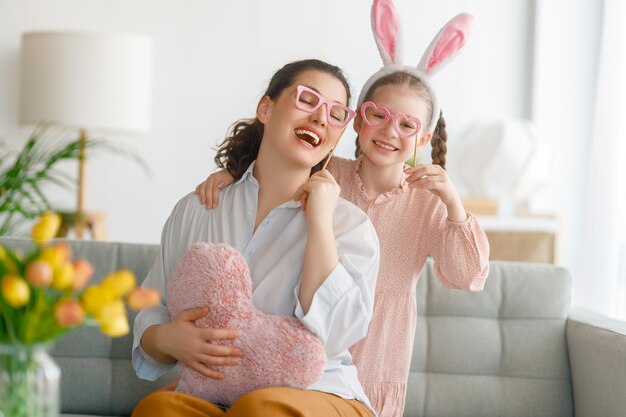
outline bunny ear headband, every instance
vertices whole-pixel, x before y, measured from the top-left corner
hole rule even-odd
[[[435,91],[430,81],[431,76],[439,70],[444,62],[448,62],[465,44],[473,19],[470,14],[462,13],[456,16],[441,29],[433,39],[423,55],[417,67],[402,65],[401,45],[399,39],[399,28],[398,17],[392,0],[374,0],[372,7],[372,27],[376,43],[383,61],[383,67],[369,78],[363,87],[358,102],[358,106],[362,104],[368,91],[377,80],[385,76],[398,71],[407,73],[419,79],[429,91],[432,98],[432,115],[428,131],[433,132],[438,122],[440,111],[439,101]]]

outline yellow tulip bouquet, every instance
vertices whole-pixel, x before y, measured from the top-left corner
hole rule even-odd
[[[0,344],[33,344],[53,341],[69,330],[84,324],[97,325],[105,335],[112,337],[124,336],[129,332],[126,305],[136,310],[157,304],[161,300],[156,290],[145,288],[136,288],[136,278],[131,271],[121,270],[105,276],[99,285],[86,286],[95,268],[85,259],[72,260],[69,246],[64,242],[48,245],[49,240],[55,235],[60,225],[61,220],[58,214],[49,212],[43,214],[32,230],[32,237],[37,244],[25,255],[0,245],[0,312],[2,316],[0,323]]]
[[[45,417],[58,415],[58,367],[47,357],[46,346],[70,330],[86,324],[98,326],[105,335],[112,337],[124,336],[130,331],[125,306],[136,310],[160,303],[160,296],[156,290],[136,287],[136,278],[130,270],[120,270],[104,276],[99,285],[87,285],[95,269],[86,259],[72,260],[70,248],[65,242],[49,243],[60,227],[61,217],[54,213],[44,213],[32,229],[32,238],[36,243],[25,255],[0,244],[0,416],[23,417]]]

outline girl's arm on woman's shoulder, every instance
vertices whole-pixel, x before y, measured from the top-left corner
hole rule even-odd
[[[219,194],[221,190],[234,182],[234,178],[225,168],[210,175],[206,180],[202,182],[196,187],[195,192],[200,200],[200,202],[210,209],[217,207],[219,200]]]

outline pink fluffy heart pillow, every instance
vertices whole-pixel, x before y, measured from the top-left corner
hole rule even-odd
[[[252,302],[252,286],[248,267],[242,255],[233,248],[224,244],[195,243],[178,262],[168,279],[167,290],[167,307],[173,317],[185,310],[206,306],[210,308],[209,314],[196,322],[197,326],[215,328],[234,328],[242,330],[241,336],[231,341],[218,341],[224,345],[235,345],[245,353],[239,365],[211,367],[225,375],[223,380],[208,379],[180,362],[180,381],[176,391],[196,396],[214,403],[229,405],[248,392],[268,386],[284,386],[304,389],[316,382],[322,375],[326,359],[324,347],[318,338],[304,327],[296,317],[266,315],[255,308]]]

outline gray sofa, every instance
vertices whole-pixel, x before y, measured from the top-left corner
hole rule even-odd
[[[581,312],[570,312],[571,279],[566,270],[548,265],[493,262],[485,290],[479,294],[445,289],[437,281],[429,263],[424,270],[417,289],[418,320],[405,417],[551,416],[602,417],[626,416],[626,324]],[[155,382],[141,381],[135,375],[130,362],[131,336],[112,340],[101,335],[97,329],[82,328],[71,333],[56,344],[52,354],[62,369],[61,392],[62,416],[127,416],[140,398],[175,378],[173,371]],[[140,278],[146,275],[158,247],[149,245],[90,242],[72,242],[74,253],[89,258],[96,266],[96,281],[105,273],[120,267],[131,268]],[[27,240],[0,238],[0,243],[19,248],[29,245]]]

